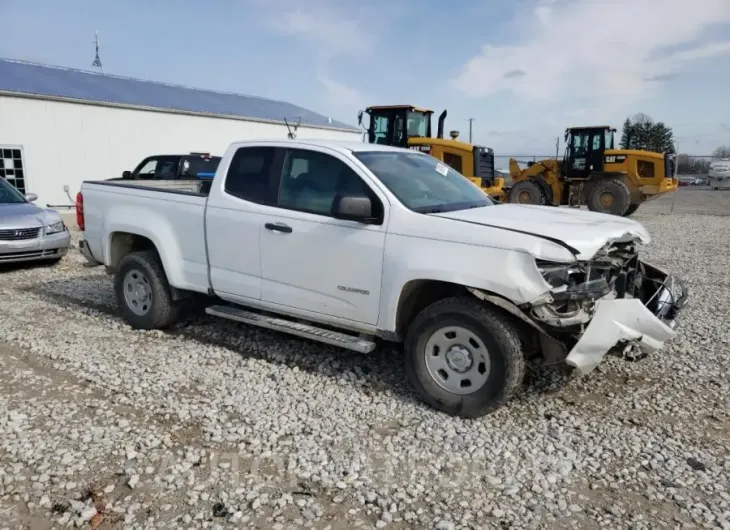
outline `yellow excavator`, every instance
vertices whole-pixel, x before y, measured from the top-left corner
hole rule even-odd
[[[467,143],[457,140],[459,135],[458,131],[450,131],[450,139],[444,139],[444,124],[447,113],[445,109],[439,117],[436,138],[432,137],[431,119],[433,114],[432,110],[417,107],[410,105],[391,105],[387,106],[371,106],[358,113],[358,123],[362,125],[364,112],[369,115],[369,123],[367,129],[368,143],[382,144],[413,149],[429,154],[458,171],[482,188],[484,192],[495,198],[504,198],[504,178],[495,177],[494,154],[492,149]]]
[[[637,210],[641,203],[677,189],[679,184],[675,174],[675,162],[671,155],[639,150],[614,149],[615,129],[609,126],[569,127],[565,133],[566,150],[562,161],[556,158],[527,163],[528,167],[521,169],[517,160],[510,159],[509,167],[512,183],[507,192],[506,202],[545,205],[587,205],[589,210],[623,216],[629,216]]]

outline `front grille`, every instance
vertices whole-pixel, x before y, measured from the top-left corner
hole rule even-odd
[[[35,228],[11,229],[0,229],[0,241],[15,241],[35,239],[40,235],[41,227]]]

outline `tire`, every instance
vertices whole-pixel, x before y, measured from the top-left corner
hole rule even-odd
[[[518,329],[510,319],[496,308],[480,303],[476,298],[454,297],[436,302],[422,310],[415,318],[407,330],[405,342],[405,364],[408,377],[422,399],[432,407],[453,416],[475,418],[491,413],[509,400],[519,388],[524,376],[524,358]],[[464,357],[451,357],[460,365],[461,373],[447,360],[446,352],[434,346],[434,342],[453,341],[448,349],[459,355],[459,336],[467,339],[473,369],[464,370]],[[454,377],[450,383],[433,367],[441,362],[450,377]],[[462,388],[464,377],[474,380],[472,385]],[[444,386],[460,386],[457,391],[449,390]],[[429,359],[427,355],[434,353],[438,350],[438,354]],[[476,341],[478,347],[474,348],[472,340]],[[451,333],[456,334],[456,338],[449,338]],[[477,355],[480,349],[485,357]]]
[[[622,216],[627,217],[631,215],[637,211],[640,205],[641,204],[631,204],[624,214]]]
[[[520,181],[513,185],[510,190],[507,198],[509,203],[525,204],[542,205],[546,204],[546,198],[539,184],[533,180],[529,179]]]
[[[114,286],[118,304],[123,317],[134,329],[163,329],[170,326],[177,320],[180,308],[179,304],[172,300],[170,287],[157,252],[153,250],[131,252],[121,259],[114,280]],[[130,296],[124,295],[126,291]],[[136,300],[136,305],[131,302]]]
[[[588,191],[587,203],[589,210],[601,213],[623,216],[631,204],[631,195],[629,189],[623,181],[616,179],[598,179],[591,184]],[[607,195],[611,197],[610,203],[602,201]]]

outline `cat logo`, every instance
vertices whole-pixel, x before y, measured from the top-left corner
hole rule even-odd
[[[429,154],[431,150],[431,145],[412,145],[414,146],[409,146],[409,150],[410,149]]]
[[[626,155],[606,155],[605,158],[605,163],[610,164],[619,163],[623,163],[626,159]]]

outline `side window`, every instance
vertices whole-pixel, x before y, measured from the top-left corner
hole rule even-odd
[[[385,116],[376,116],[374,123],[374,139],[373,143],[380,144],[387,144],[387,139],[389,124],[389,119]]]
[[[592,151],[596,152],[601,150],[601,144],[602,134],[601,134],[597,132],[593,134],[592,139],[593,139],[592,146]]]
[[[284,161],[277,205],[284,208],[330,216],[335,197],[339,195],[358,195],[371,197],[374,203],[374,215],[376,210],[375,203],[379,203],[373,193],[360,177],[343,162],[327,154],[311,151],[294,149],[288,150]]]
[[[159,157],[154,178],[156,179],[171,180],[176,178],[179,159],[178,157]]]
[[[155,173],[159,159],[159,157],[153,157],[142,163],[141,167],[134,173],[134,177],[138,177],[144,179],[149,179],[154,178]]]
[[[272,147],[244,147],[238,149],[234,155],[227,173],[224,188],[226,192],[236,197],[249,201],[264,204],[272,204],[271,183],[271,172],[276,150]]]
[[[443,161],[452,168],[462,174],[462,157],[458,155],[451,153],[443,153]]]

